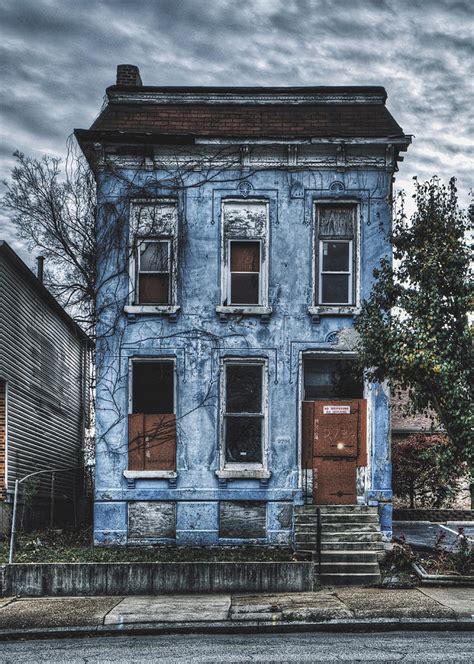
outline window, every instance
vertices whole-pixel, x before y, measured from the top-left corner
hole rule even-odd
[[[174,363],[170,360],[134,360],[131,364],[130,411],[128,422],[128,450],[129,470],[136,471],[171,471],[176,469],[176,425],[174,387]]]
[[[146,361],[136,360],[133,364],[132,405],[132,413],[155,414],[174,413],[174,365],[171,360],[161,361]]]
[[[137,282],[138,288],[138,304],[170,304],[171,300],[171,240],[145,240],[138,243],[138,278]]]
[[[317,278],[317,286],[315,296],[317,303],[321,305],[355,305],[355,281],[354,277],[355,255],[355,220],[356,206],[352,204],[338,205],[316,205],[317,215],[317,248],[316,252]]]
[[[249,361],[245,362],[227,361],[224,365],[224,425],[225,451],[224,458],[225,464],[263,464],[263,449],[265,422],[264,407],[265,379],[264,362]]]
[[[260,201],[235,201],[225,200],[222,205],[222,222],[223,226],[222,241],[222,306],[217,310],[225,313],[226,309],[232,307],[250,313],[254,312],[270,313],[268,306],[268,264],[267,260],[268,250],[268,203]]]
[[[125,310],[131,313],[153,311],[175,313],[179,307],[176,306],[177,242],[177,210],[175,201],[165,200],[156,200],[152,201],[133,201],[131,205],[130,220],[130,241],[131,245],[130,266],[130,277],[132,284],[130,301]]]
[[[248,305],[261,303],[260,290],[260,241],[234,241],[230,240],[230,272],[228,301],[230,305],[241,304]]]
[[[328,357],[321,358],[304,358],[304,400],[325,399],[354,399],[363,398],[363,379],[362,372],[357,366],[354,360],[344,358]]]

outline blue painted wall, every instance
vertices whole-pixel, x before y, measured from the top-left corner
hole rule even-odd
[[[360,284],[362,298],[369,294],[373,278],[372,271],[389,248],[385,233],[391,225],[389,200],[392,172],[379,168],[371,170],[271,171],[258,172],[247,177],[253,188],[249,197],[270,201],[269,299],[273,312],[267,325],[258,316],[230,317],[223,323],[214,309],[220,304],[220,201],[226,197],[240,197],[236,182],[189,187],[179,194],[183,217],[180,222],[184,237],[181,243],[178,300],[181,309],[174,323],[162,315],[127,317],[123,311],[129,289],[127,266],[128,198],[140,194],[151,173],[144,171],[101,172],[98,176],[99,208],[99,282],[98,309],[100,313],[97,355],[97,446],[94,531],[97,544],[127,543],[127,502],[132,501],[178,501],[176,513],[176,540],[178,544],[219,544],[219,504],[220,500],[258,500],[267,502],[267,544],[289,544],[292,526],[285,517],[285,505],[301,503],[303,494],[299,485],[299,402],[300,358],[303,351],[347,350],[343,340],[351,338],[352,316],[323,316],[316,325],[307,310],[312,300],[313,203],[319,199],[356,200],[360,203]],[[218,482],[219,392],[219,359],[227,356],[268,357],[269,401],[269,468],[272,477],[266,483],[255,479]],[[129,483],[122,473],[127,467],[128,366],[129,357],[176,357],[178,438],[176,486],[170,485],[167,479],[140,479]],[[371,454],[364,500],[381,506],[382,528],[388,533],[391,528],[391,471],[389,449],[389,416],[387,396],[381,386],[367,386]],[[149,196],[173,196],[173,192],[155,187],[148,185]],[[346,329],[336,345],[332,332]],[[109,240],[115,232],[121,240],[118,246]]]

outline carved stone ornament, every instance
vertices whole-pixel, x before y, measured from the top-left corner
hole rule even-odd
[[[344,191],[345,189],[345,187],[343,183],[339,181],[334,181],[330,186],[330,190],[333,191]]]
[[[253,188],[252,184],[248,181],[243,181],[238,184],[238,190],[241,195],[245,197],[249,196],[253,190]]]
[[[303,198],[304,196],[304,189],[301,183],[299,182],[294,182],[291,184],[290,191],[290,198],[296,199],[299,198]]]
[[[333,345],[338,343],[338,338],[339,332],[337,331],[331,331],[326,337],[325,342]]]

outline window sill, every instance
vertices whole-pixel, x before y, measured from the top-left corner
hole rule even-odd
[[[360,307],[351,305],[319,305],[315,306],[308,306],[308,313],[312,316],[330,315],[335,316],[352,316],[356,315],[360,313]]]
[[[238,305],[228,306],[222,306],[216,306],[216,312],[219,314],[225,314],[229,315],[233,314],[240,315],[262,315],[267,316],[272,313],[272,308],[268,306],[258,305],[254,305],[242,306]]]
[[[271,472],[262,468],[258,468],[236,469],[227,468],[225,469],[215,471],[216,476],[220,479],[269,479],[271,476]]]
[[[140,314],[151,314],[174,315],[180,310],[180,306],[176,305],[126,305],[124,308],[125,313],[133,315]]]
[[[123,474],[126,479],[173,479],[177,478],[177,471],[161,470],[124,470]]]

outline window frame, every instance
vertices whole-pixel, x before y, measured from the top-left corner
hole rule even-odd
[[[268,389],[268,359],[263,357],[226,357],[221,360],[220,380],[221,390],[221,405],[220,412],[221,416],[220,429],[220,470],[216,474],[223,477],[239,476],[244,477],[253,475],[261,479],[267,478],[271,475],[267,470],[268,444],[268,402],[269,398]],[[227,413],[226,395],[227,387],[227,366],[261,366],[262,395],[261,409],[259,413]],[[226,460],[226,420],[228,416],[257,417],[261,420],[261,462],[234,462]]]
[[[360,285],[361,229],[361,200],[353,198],[333,198],[329,197],[313,200],[312,276],[313,280],[311,305],[307,308],[310,315],[317,316],[321,314],[342,315],[353,315],[359,312],[360,306]],[[323,242],[350,242],[349,272],[341,272],[350,275],[349,289],[351,297],[350,303],[337,303],[331,304],[322,302],[322,260]],[[319,215],[320,208],[327,206],[344,206],[353,208],[354,219],[352,236],[340,236],[320,238],[319,230],[320,226]]]
[[[227,241],[228,244],[227,249],[227,267],[228,273],[226,281],[227,283],[227,299],[228,306],[235,307],[259,307],[263,306],[262,279],[262,254],[262,238],[255,239],[245,238],[241,239],[237,238],[229,238]],[[259,245],[259,269],[258,273],[254,272],[246,272],[232,271],[232,243],[253,243]],[[232,303],[231,299],[232,291],[232,274],[258,274],[258,303]]]
[[[129,222],[129,247],[128,258],[129,290],[128,299],[124,309],[125,313],[132,316],[139,314],[161,314],[175,316],[180,309],[178,302],[177,282],[178,272],[178,234],[179,228],[178,199],[166,197],[167,198],[130,199]],[[169,304],[139,303],[139,286],[138,282],[139,268],[139,258],[138,254],[140,243],[147,242],[167,241],[170,243],[169,252],[170,259],[169,286]],[[147,233],[147,227],[141,228],[134,236],[134,225],[136,216],[140,214],[140,210],[147,207],[160,207],[173,206],[176,215],[170,226],[170,232],[153,232]]]
[[[268,291],[269,279],[270,215],[270,200],[261,198],[236,198],[230,197],[221,199],[220,206],[220,229],[221,241],[220,264],[220,279],[221,283],[220,294],[220,304],[216,308],[217,314],[250,314],[266,316],[272,314],[272,309],[269,305],[269,295]],[[260,242],[260,268],[259,291],[259,304],[229,304],[230,294],[230,241],[245,242]],[[233,205],[261,205],[265,207],[265,228],[263,234],[251,236],[239,233],[234,234],[226,229],[226,206]]]
[[[128,378],[127,382],[128,390],[128,415],[133,415],[133,387],[134,365],[137,363],[149,363],[168,362],[172,364],[173,386],[173,412],[177,422],[179,417],[178,412],[179,403],[178,398],[177,361],[176,356],[164,355],[147,356],[134,356],[128,358]],[[127,435],[126,458],[126,467],[123,471],[123,477],[128,481],[134,481],[138,479],[165,479],[171,481],[175,481],[178,475],[177,470],[173,471],[167,470],[128,470],[128,437]],[[179,442],[179,429],[177,426],[176,435],[176,447],[178,450]]]
[[[354,307],[354,268],[353,247],[354,239],[344,239],[320,238],[318,233],[319,248],[318,267],[318,305],[323,306]],[[349,276],[348,285],[348,302],[323,302],[323,275],[335,275],[337,274]],[[328,270],[323,269],[323,259],[324,243],[349,244],[348,270],[344,271]]]
[[[138,237],[136,244],[136,265],[135,288],[136,290],[134,300],[138,306],[161,306],[165,307],[172,306],[173,302],[173,287],[174,283],[173,264],[173,237],[164,236],[146,237]],[[164,275],[168,275],[168,303],[144,303],[140,302],[140,274]],[[159,271],[141,270],[141,262],[140,247],[144,244],[158,244],[162,244],[166,243],[168,248],[168,272]]]

